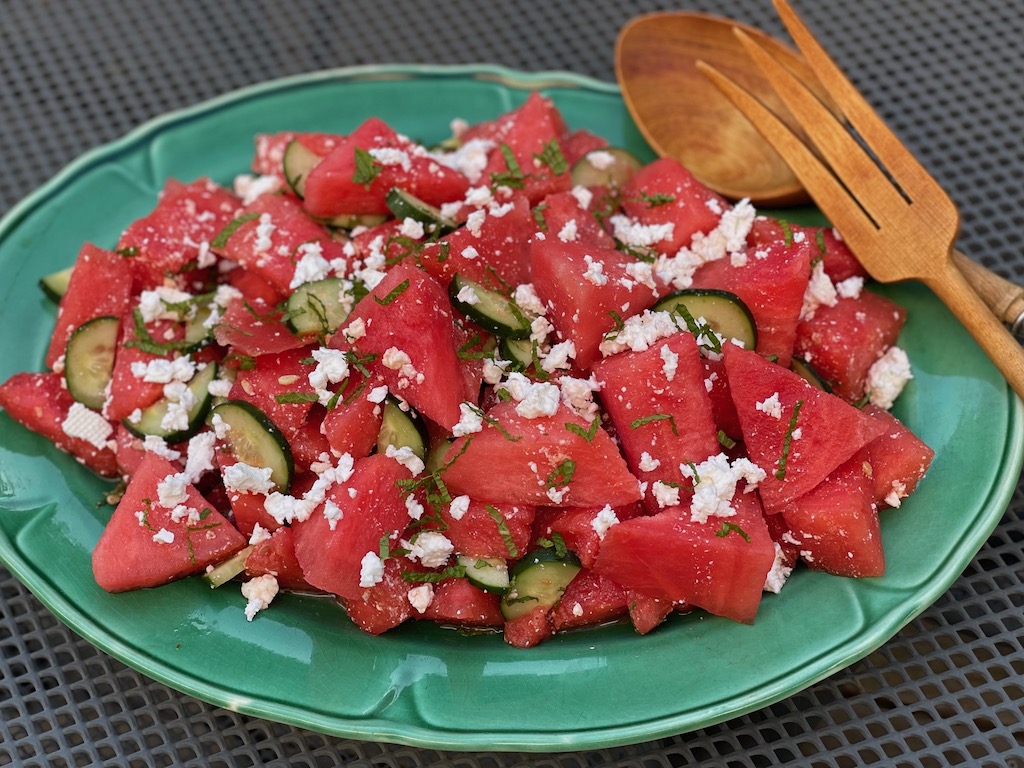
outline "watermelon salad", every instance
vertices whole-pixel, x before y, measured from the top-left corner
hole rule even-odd
[[[86,243],[73,266],[40,281],[59,306],[43,372],[19,372],[0,386],[0,407],[116,486],[111,495],[112,513],[91,558],[97,584],[112,594],[200,576],[213,588],[240,589],[239,608],[252,621],[284,590],[334,596],[357,627],[375,635],[414,619],[465,629],[501,631],[510,644],[527,648],[562,630],[627,620],[643,635],[674,613],[696,609],[750,624],[765,593],[778,593],[797,564],[845,577],[878,577],[885,569],[878,510],[899,506],[923,477],[933,453],[888,411],[911,375],[907,356],[897,343],[906,312],[865,287],[866,274],[835,231],[759,215],[748,201],[729,202],[703,186],[679,163],[665,158],[646,165],[590,132],[570,129],[550,100],[533,92],[520,107],[483,123],[452,122],[451,139],[429,149],[371,117],[347,135],[291,132],[257,136],[252,168],[224,187],[211,180],[168,181],[155,207],[106,248]]]

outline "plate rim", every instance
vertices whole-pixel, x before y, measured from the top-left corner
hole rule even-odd
[[[978,508],[986,509],[985,525],[976,527],[957,551],[944,560],[940,577],[908,599],[900,611],[889,611],[858,638],[815,659],[812,677],[791,670],[774,679],[766,696],[734,696],[702,712],[700,717],[678,712],[619,726],[595,728],[560,735],[554,731],[528,734],[510,731],[439,731],[413,723],[371,718],[365,722],[273,701],[247,699],[162,663],[155,656],[145,655],[77,609],[43,577],[38,579],[32,565],[13,548],[5,531],[0,528],[0,555],[11,572],[63,623],[98,648],[150,678],[216,706],[341,737],[392,742],[430,749],[525,751],[597,749],[648,740],[695,730],[761,709],[805,689],[873,652],[946,592],[994,531],[1017,485],[1024,453],[1024,405],[1008,388],[1007,430],[1000,465],[1003,470]],[[22,220],[55,190],[80,173],[156,136],[180,122],[195,120],[208,113],[283,90],[336,81],[347,82],[438,77],[492,81],[518,90],[563,87],[592,91],[622,98],[616,84],[565,71],[526,72],[494,64],[431,65],[421,64],[383,64],[317,70],[251,84],[148,119],[120,137],[85,151],[9,209],[0,221],[0,243],[8,238]]]

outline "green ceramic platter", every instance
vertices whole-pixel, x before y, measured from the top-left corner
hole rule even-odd
[[[494,749],[550,751],[604,747],[652,739],[710,725],[783,699],[870,653],[944,592],[967,565],[998,521],[1017,483],[1022,457],[1021,404],[965,331],[925,288],[909,284],[883,290],[910,310],[901,344],[910,352],[915,376],[894,410],[936,451],[935,463],[920,489],[901,509],[884,513],[882,528],[889,566],[885,577],[855,581],[798,570],[780,596],[767,596],[753,627],[697,614],[676,617],[645,638],[623,625],[565,634],[531,650],[514,650],[497,635],[469,637],[415,621],[379,638],[359,633],[332,600],[286,595],[248,624],[237,587],[211,591],[199,578],[129,594],[108,595],[93,584],[89,556],[111,509],[97,504],[108,486],[0,413],[0,558],[58,618],[103,650],[153,678],[215,705],[340,736],[457,750]],[[553,98],[572,127],[587,127],[650,159],[614,86],[562,73],[523,74],[495,68],[388,67],[319,73],[253,87],[146,124],[126,137],[79,159],[10,212],[0,227],[0,380],[20,370],[40,370],[55,311],[35,286],[40,276],[70,264],[84,240],[110,247],[126,224],[150,210],[165,179],[207,175],[225,184],[249,166],[255,133],[291,129],[348,132],[369,115],[379,116],[426,144],[448,136],[450,119],[484,120],[516,106],[535,88]]]

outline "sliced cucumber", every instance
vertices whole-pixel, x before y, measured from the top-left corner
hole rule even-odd
[[[428,451],[425,460],[425,469],[427,473],[432,473],[445,467],[445,458],[454,441],[453,439],[443,439],[434,444]]]
[[[284,178],[296,196],[302,199],[304,195],[305,181],[310,171],[323,159],[310,150],[297,139],[293,139],[287,145],[283,153],[282,166]]]
[[[389,395],[385,400],[383,406],[382,422],[377,441],[377,450],[383,454],[389,445],[398,448],[408,447],[421,459],[426,459],[428,439],[425,425],[420,417],[407,406],[404,411],[398,400]]]
[[[496,291],[491,290],[461,274],[456,273],[449,285],[449,295],[454,307],[476,324],[500,337],[508,339],[530,339],[531,330],[530,321],[510,298]],[[466,291],[476,295],[476,302],[465,300]]]
[[[217,588],[245,571],[245,562],[254,547],[251,545],[244,548],[234,555],[206,572],[203,576],[211,588]]]
[[[73,266],[69,267],[47,275],[39,280],[39,287],[50,300],[58,304],[66,292],[69,284]]]
[[[535,362],[534,355],[534,346],[531,340],[520,340],[501,338],[498,345],[500,359],[511,361],[511,369],[520,372],[527,370]]]
[[[510,584],[508,592],[503,596],[500,607],[505,618],[509,620],[522,616],[537,607],[551,608],[557,604],[568,585],[581,569],[580,559],[572,552],[567,550],[561,558],[553,547],[531,551],[509,570]]]
[[[331,277],[299,285],[288,299],[286,307],[287,324],[298,336],[321,336],[335,332],[347,318],[352,302],[343,301],[342,296],[345,286],[344,281],[337,277]]]
[[[571,171],[571,180],[574,185],[587,186],[607,186],[617,190],[642,167],[641,161],[629,152],[620,148],[611,147],[589,153],[576,162]],[[605,155],[611,156],[608,163],[601,162],[606,159]]]
[[[198,371],[187,386],[193,397],[193,404],[188,413],[188,424],[185,429],[177,430],[162,426],[164,420],[174,403],[167,398],[162,398],[143,410],[141,419],[136,422],[127,417],[123,423],[129,431],[138,436],[156,435],[162,437],[169,443],[177,443],[188,439],[198,432],[202,427],[213,397],[209,394],[209,385],[217,376],[217,365],[211,362]]]
[[[190,345],[183,351],[191,352],[203,347],[212,340],[213,336],[212,326],[208,328],[206,324],[213,312],[213,293],[195,297],[194,309],[184,321],[184,341]]]
[[[790,369],[799,375],[816,388],[831,394],[833,389],[830,383],[821,376],[807,361],[802,358],[794,355],[791,360]]]
[[[510,580],[508,565],[504,559],[498,558],[481,558],[464,555],[459,555],[456,562],[465,569],[466,578],[471,584],[484,591],[500,594],[504,594],[509,590]]]
[[[278,491],[287,492],[294,470],[293,455],[288,441],[267,415],[253,404],[243,400],[229,400],[217,405],[210,413],[211,418],[215,413],[229,427],[225,438],[237,460],[253,467],[268,467],[272,470],[270,478]]]
[[[440,209],[399,188],[391,188],[387,194],[386,203],[389,209],[397,219],[402,220],[409,218],[427,225],[435,227],[434,231],[442,234],[456,229],[458,225],[455,221],[441,213]]]
[[[322,222],[327,226],[334,229],[339,229],[350,230],[360,226],[370,228],[383,223],[388,220],[388,216],[383,214],[339,214]]]
[[[682,306],[694,319],[703,317],[712,330],[727,340],[735,339],[743,343],[744,347],[751,350],[756,348],[758,336],[755,321],[748,307],[737,295],[727,291],[714,289],[685,289],[670,294],[661,299],[654,307],[654,311],[679,312]]]
[[[120,319],[115,316],[100,316],[87,321],[74,330],[67,342],[65,354],[65,377],[68,391],[75,400],[96,411],[103,409],[112,375],[120,333]]]

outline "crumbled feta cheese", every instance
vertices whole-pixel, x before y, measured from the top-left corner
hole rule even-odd
[[[444,535],[435,531],[424,531],[415,536],[414,541],[402,543],[409,551],[409,559],[418,560],[424,567],[433,568],[444,566],[454,550],[452,542]]]
[[[273,490],[275,484],[271,479],[273,471],[271,467],[255,467],[242,462],[238,462],[224,468],[222,474],[225,487],[228,491],[268,494]]]
[[[556,505],[561,504],[565,495],[568,491],[568,485],[560,488],[553,487],[547,488],[546,495],[551,502]]]
[[[771,569],[767,575],[763,590],[777,594],[779,593],[792,571],[791,567],[786,566],[786,561],[781,547],[778,542],[774,542],[775,556]]]
[[[597,534],[599,540],[603,541],[608,530],[614,525],[619,523],[619,519],[610,505],[605,505],[597,514],[594,518],[591,523],[592,528]]]
[[[908,357],[905,351],[901,347],[891,346],[869,369],[865,388],[871,403],[885,409],[891,408],[896,399],[900,395],[908,381],[913,378]]]
[[[466,229],[475,237],[479,238],[481,234],[481,229],[487,215],[486,210],[480,209],[470,213],[465,222]]]
[[[577,602],[573,605],[572,612],[575,617],[582,617],[584,614],[584,610],[582,604]]]
[[[366,324],[364,318],[358,317],[351,321],[343,330],[344,338],[350,343],[354,343],[366,336]]]
[[[399,229],[399,235],[408,238],[415,240],[421,240],[425,235],[424,224],[410,217],[405,217]]]
[[[559,386],[562,402],[576,413],[586,419],[594,419],[597,415],[598,407],[593,398],[593,393],[600,391],[600,384],[592,374],[588,379],[582,379],[569,376],[562,376],[559,380]]]
[[[370,148],[367,153],[378,163],[383,166],[398,166],[406,171],[410,170],[412,166],[412,162],[408,152],[402,149],[391,147]]]
[[[650,453],[645,451],[641,455],[641,457],[638,463],[638,469],[643,472],[651,472],[656,470],[661,465],[661,461],[652,457]]]
[[[468,510],[470,503],[470,497],[467,495],[461,495],[452,499],[449,508],[449,513],[452,518],[457,521],[461,520]]]
[[[674,315],[668,312],[653,312],[647,309],[643,313],[629,317],[624,322],[623,326],[613,337],[604,339],[598,347],[605,357],[628,349],[635,352],[644,351],[661,339],[676,333],[682,328]]]
[[[680,504],[680,489],[675,486],[669,485],[661,481],[655,481],[651,486],[651,490],[660,509]]]
[[[189,440],[186,457],[185,474],[192,483],[196,482],[204,472],[214,469],[214,450],[217,437],[215,433],[207,431],[197,434]]]
[[[896,508],[901,507],[902,499],[908,496],[906,486],[902,481],[897,479],[892,481],[889,491],[884,500],[889,507]]]
[[[233,384],[230,380],[218,378],[210,382],[208,389],[209,394],[215,397],[229,397]]]
[[[577,185],[572,188],[571,193],[576,200],[580,208],[584,210],[588,210],[593,200],[593,192],[587,187],[581,185]]]
[[[864,285],[864,278],[860,276],[852,276],[834,285],[837,295],[841,298],[849,298],[854,299],[859,298]]]
[[[321,405],[327,405],[335,394],[328,389],[328,385],[339,383],[348,377],[349,373],[348,361],[344,351],[331,348],[321,347],[312,351],[312,356],[318,365],[308,375],[308,382],[315,391]]]
[[[434,594],[433,585],[429,583],[425,583],[411,589],[407,592],[407,598],[414,609],[421,614],[425,612],[432,602]]]
[[[332,531],[336,530],[337,524],[344,516],[343,510],[337,504],[328,498],[324,503],[323,516],[328,521],[329,529]]]
[[[169,319],[176,320],[180,319],[180,311],[179,306],[188,302],[194,298],[191,294],[169,286],[158,286],[152,290],[148,290],[140,292],[138,308],[143,320],[148,323],[161,319]]]
[[[780,421],[782,414],[782,406],[779,400],[779,393],[775,392],[769,397],[755,404],[755,409],[764,413]]]
[[[680,465],[682,476],[694,479],[694,492],[691,504],[691,518],[692,522],[705,523],[711,516],[728,517],[736,514],[731,502],[736,490],[737,483],[741,480],[746,481],[746,492],[753,490],[759,482],[765,479],[766,472],[746,458],[739,458],[731,463],[725,453],[720,453],[707,459],[694,467],[688,464]]]
[[[295,267],[294,275],[289,286],[293,290],[303,284],[325,279],[331,273],[331,264],[324,258],[321,244],[314,241],[300,245],[297,252],[298,258]]]
[[[164,544],[170,544],[174,542],[175,538],[174,533],[162,527],[160,530],[153,534],[152,539],[154,542]]]
[[[587,265],[587,269],[584,273],[583,277],[589,282],[596,286],[602,286],[608,283],[608,277],[603,273],[604,262],[594,260],[589,254],[584,255],[584,260]]]
[[[243,583],[241,589],[242,594],[248,601],[245,610],[246,619],[251,622],[258,612],[268,607],[279,592],[279,585],[276,578],[270,574],[263,574]]]
[[[404,446],[398,449],[393,445],[388,445],[386,449],[385,454],[388,458],[392,458],[411,472],[413,476],[419,475],[425,468],[424,462],[417,456],[409,446]]]
[[[459,291],[457,295],[458,302],[459,301],[469,305],[475,305],[479,303],[480,299],[472,285],[464,285]]]
[[[578,226],[575,219],[569,219],[563,226],[559,232],[558,235],[559,240],[563,242],[572,242],[576,241],[578,234]],[[604,283],[596,283],[600,285]]]
[[[615,164],[615,157],[612,153],[605,150],[593,150],[585,156],[588,163],[597,170],[606,170]]]
[[[668,382],[673,381],[678,368],[679,355],[676,353],[666,344],[661,347],[660,356],[663,361],[663,365],[662,370]]]
[[[458,423],[452,427],[452,433],[455,437],[459,437],[473,433],[480,432],[483,427],[483,415],[481,411],[478,407],[463,401],[460,405],[460,419]]]
[[[424,512],[424,506],[411,494],[405,497],[405,505],[410,518],[417,520],[421,518]]]
[[[156,454],[170,461],[175,461],[181,457],[181,452],[170,448],[167,444],[165,439],[158,435],[147,435],[143,440],[143,450]]]
[[[541,361],[541,368],[548,373],[552,373],[558,370],[567,369],[571,368],[570,359],[574,359],[576,355],[576,348],[573,341],[569,340],[554,344],[543,357]]]
[[[494,148],[495,144],[491,139],[473,138],[461,145],[453,151],[433,154],[430,156],[438,163],[461,172],[474,184],[479,181],[488,165],[490,150]],[[488,190],[487,186],[482,188]]]
[[[89,443],[98,451],[103,451],[114,432],[114,427],[100,415],[86,407],[80,402],[74,402],[68,411],[68,415],[60,424],[60,430],[70,437],[76,437]]]
[[[159,358],[148,361],[135,361],[131,363],[130,369],[134,377],[146,382],[166,384],[173,381],[186,382],[190,381],[196,373],[197,367],[188,354],[171,360]]]
[[[422,376],[413,365],[408,354],[396,347],[389,347],[382,356],[381,362],[385,367],[399,372],[400,376],[407,379],[415,379],[422,382]]]
[[[277,227],[272,223],[271,217],[269,213],[262,213],[259,217],[256,232],[257,239],[254,245],[254,249],[255,253],[264,253],[270,250],[272,243],[272,236]]]
[[[184,503],[188,497],[188,491],[189,479],[185,473],[176,473],[164,477],[157,485],[158,504],[167,509],[172,509],[178,505]]]
[[[517,403],[516,408],[517,413],[525,418],[537,418],[545,416],[552,416],[557,410],[561,399],[559,389],[556,385],[544,382],[533,382],[521,373],[514,372],[509,375],[507,380],[501,384],[500,388],[506,390]]]
[[[748,199],[738,201],[732,208],[722,213],[716,228],[707,233],[698,232],[693,236],[689,245],[682,248],[673,256],[661,255],[656,264],[656,273],[664,280],[672,283],[676,289],[690,288],[694,272],[703,264],[737,254],[737,261],[742,261],[746,251],[746,240],[757,213]]]
[[[546,310],[543,304],[531,283],[525,283],[517,286],[513,294],[513,300],[518,307],[531,318],[544,315]]]
[[[621,214],[617,214],[608,219],[612,226],[615,239],[628,246],[641,247],[651,247],[662,241],[671,240],[674,234],[674,223],[652,224],[642,224],[638,220]]]
[[[803,299],[803,306],[800,313],[800,319],[808,319],[813,317],[817,309],[821,306],[833,306],[838,302],[837,290],[824,270],[824,263],[820,261],[814,265]]]
[[[251,545],[255,545],[271,539],[272,533],[271,532],[258,523],[256,523],[250,536],[248,542]]]
[[[252,174],[238,174],[233,181],[233,188],[235,195],[242,199],[242,205],[249,205],[262,195],[278,191],[282,185],[282,180],[278,177],[271,175],[264,175],[256,176]]]
[[[376,552],[370,550],[362,557],[361,564],[359,586],[366,588],[372,587],[379,583],[383,580],[384,570],[384,563]]]

